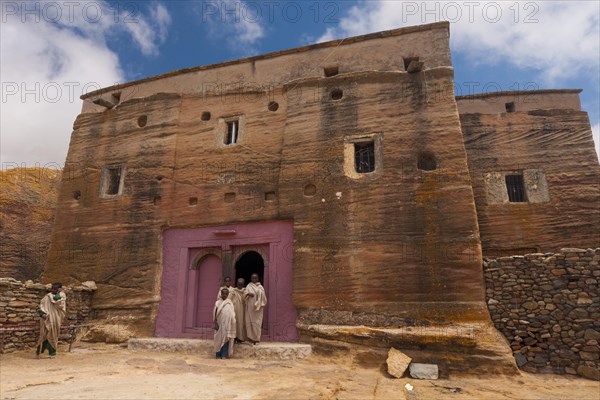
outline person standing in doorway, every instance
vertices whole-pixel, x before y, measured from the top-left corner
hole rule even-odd
[[[233,288],[231,285],[231,277],[227,276],[226,276],[223,281],[223,286],[220,287],[218,292],[217,295],[217,299],[218,301],[221,297],[221,290],[224,288],[228,289],[230,296]]]
[[[62,290],[62,284],[58,282],[52,284],[50,292],[42,298],[38,312],[40,319],[40,335],[36,352],[37,359],[47,348],[51,359],[54,358],[57,350],[61,324],[66,314],[66,296]]]
[[[247,286],[245,290],[246,310],[245,318],[246,332],[248,339],[254,345],[260,341],[261,335],[263,316],[264,308],[267,303],[266,293],[263,286],[260,284],[258,274],[255,273],[251,275],[251,281]]]
[[[236,287],[230,290],[229,298],[232,302],[234,306],[235,313],[236,319],[236,335],[235,342],[240,343],[246,340],[245,313],[245,297],[244,295],[245,291],[244,286],[246,281],[242,278],[239,278],[236,283]]]
[[[224,287],[221,291],[221,298],[216,301],[213,313],[215,334],[214,335],[214,348],[217,359],[225,359],[230,357],[233,353],[233,347],[236,334],[236,324],[234,308],[232,302],[228,299],[229,293],[229,289]]]

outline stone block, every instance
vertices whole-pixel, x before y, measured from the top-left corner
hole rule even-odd
[[[585,340],[600,340],[600,332],[597,331],[593,329],[586,329],[584,335]]]
[[[577,374],[586,378],[594,380],[600,381],[600,369],[584,365],[580,365],[577,369]]]
[[[591,361],[595,361],[600,359],[600,354],[595,352],[588,352],[582,351],[580,352],[579,353],[579,357],[580,356],[582,360]]]
[[[416,379],[420,379],[437,380],[438,378],[438,366],[435,364],[411,363],[409,368],[409,372],[411,377]]]
[[[517,363],[518,367],[521,367],[525,365],[528,361],[526,357],[522,354],[515,354],[514,356]]]
[[[400,351],[394,348],[390,348],[388,355],[387,361],[388,373],[396,378],[401,378],[405,372],[409,365],[412,359]]]

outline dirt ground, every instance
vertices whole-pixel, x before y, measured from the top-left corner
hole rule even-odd
[[[386,374],[384,367],[362,367],[348,358],[327,358],[315,355],[303,360],[293,361],[265,361],[236,359],[216,360],[205,354],[156,353],[145,351],[131,351],[116,345],[80,343],[69,353],[62,349],[56,358],[35,359],[32,352],[20,352],[0,356],[0,399],[7,399],[192,399],[196,400],[215,399],[413,399],[564,399],[593,400],[600,399],[600,382],[565,376],[521,374],[516,376],[457,377],[449,380],[426,381],[407,378],[395,379]],[[408,382],[415,388],[410,392],[404,388]]]

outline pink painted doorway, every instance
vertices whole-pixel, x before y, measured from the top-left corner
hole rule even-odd
[[[292,261],[293,221],[270,221],[263,222],[200,228],[166,230],[163,234],[163,270],[161,286],[161,300],[156,321],[156,336],[213,339],[212,311],[223,276],[230,276],[233,283],[237,277],[244,277],[247,283],[251,273],[258,273],[267,295],[267,305],[264,312],[262,335],[262,341],[276,341],[293,342],[298,340],[296,329],[296,311],[292,303]]]

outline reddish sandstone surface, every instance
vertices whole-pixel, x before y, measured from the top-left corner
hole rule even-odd
[[[41,168],[16,168],[0,171],[0,277],[10,277],[20,280],[38,280],[47,262],[47,257],[57,201],[58,188],[61,180],[61,171],[57,169]]]

